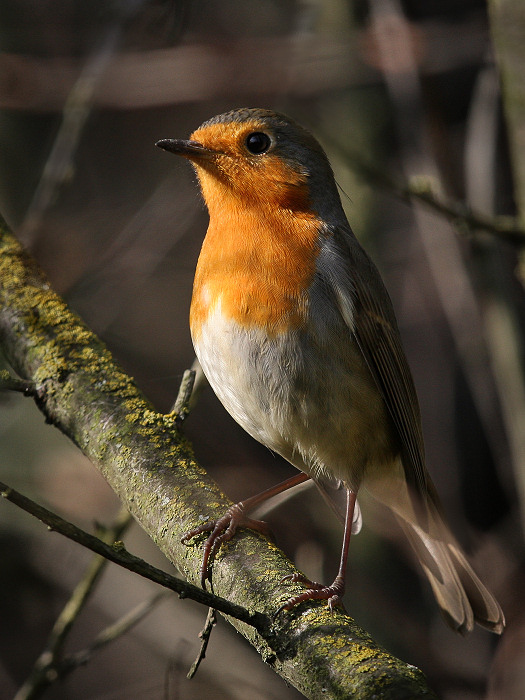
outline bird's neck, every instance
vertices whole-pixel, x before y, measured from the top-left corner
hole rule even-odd
[[[263,327],[271,336],[305,324],[308,309],[308,290],[313,279],[320,242],[321,221],[312,213],[299,212],[272,206],[266,203],[255,206],[247,206],[242,202],[223,202],[208,203],[210,214],[210,224],[203,244],[196,271],[190,317],[193,337],[198,336],[200,327],[219,304],[221,314],[246,328]]]

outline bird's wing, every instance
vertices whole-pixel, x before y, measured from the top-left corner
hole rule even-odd
[[[425,467],[422,435],[418,402],[411,374],[403,350],[391,302],[377,270],[348,229],[340,229],[327,238],[320,254],[320,272],[337,300],[339,310],[353,336],[382,396],[400,440],[405,484],[387,481],[374,484],[373,495],[393,510],[419,558],[447,622],[455,629],[464,633],[472,628],[474,621],[495,632],[501,633],[505,624],[503,612],[493,595],[486,589],[473,570],[443,519],[437,494]]]
[[[323,273],[328,279],[337,300],[340,312],[353,335],[381,394],[400,440],[405,476],[410,490],[420,495],[424,502],[428,497],[429,487],[432,492],[424,461],[424,449],[418,401],[411,373],[402,347],[396,320],[388,293],[375,266],[363,250],[351,232],[337,230],[335,234],[327,238],[320,257]]]

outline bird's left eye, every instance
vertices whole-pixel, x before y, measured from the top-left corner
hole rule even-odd
[[[259,155],[267,152],[271,145],[271,139],[266,133],[262,132],[252,132],[247,136],[245,141],[246,147],[250,153],[255,155]]]

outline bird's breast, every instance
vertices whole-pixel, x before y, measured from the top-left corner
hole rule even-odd
[[[306,323],[309,303],[308,294],[315,272],[319,246],[321,224],[314,214],[295,215],[287,211],[262,212],[254,211],[237,211],[231,206],[229,211],[221,216],[215,216],[210,211],[210,224],[197,264],[190,315],[190,325],[194,340],[199,338],[202,326],[220,302],[221,315],[244,329],[261,329],[271,337],[302,326]]]
[[[311,328],[292,330],[270,336],[263,329],[253,326],[248,328],[225,316],[219,300],[193,340],[197,356],[214,392],[232,417],[253,437],[288,460],[298,468],[314,476],[329,475],[357,488],[368,463],[382,463],[392,454],[384,405],[367,368],[346,329],[341,325],[327,332],[323,342]]]

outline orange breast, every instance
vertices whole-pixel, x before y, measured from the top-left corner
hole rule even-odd
[[[320,221],[313,213],[259,207],[247,208],[233,201],[225,208],[223,200],[220,213],[210,207],[210,225],[200,254],[195,277],[190,322],[193,338],[198,341],[200,328],[220,300],[222,314],[245,328],[261,327],[271,336],[305,324],[308,311],[308,289],[313,279],[319,246]]]

